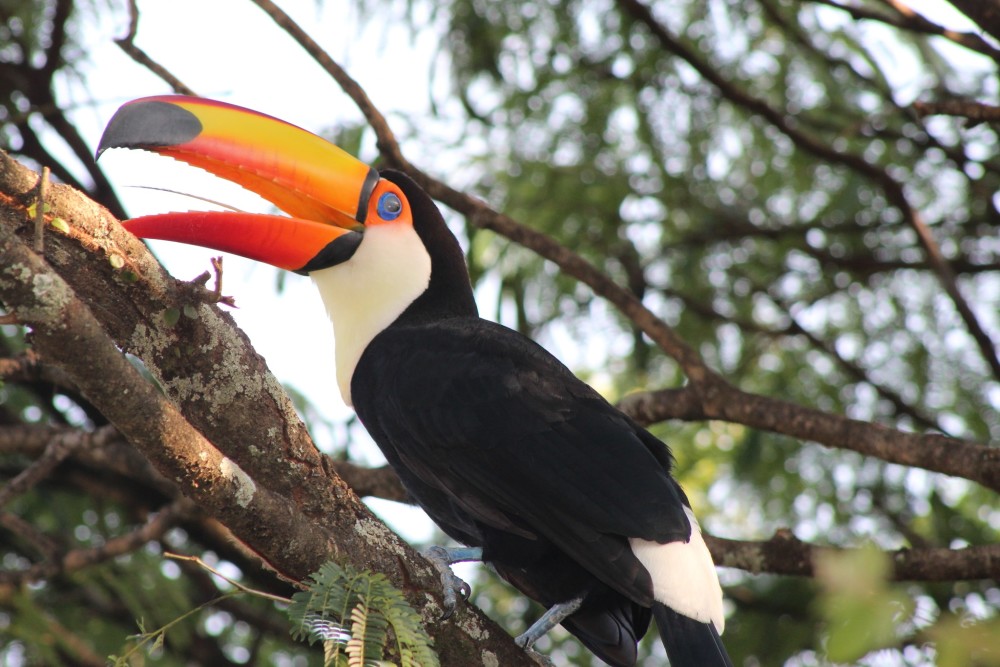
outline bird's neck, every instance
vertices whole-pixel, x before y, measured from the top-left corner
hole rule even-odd
[[[351,406],[351,380],[356,366],[366,347],[375,336],[394,322],[427,290],[431,280],[431,259],[420,238],[410,225],[387,225],[369,227],[353,257],[346,262],[310,274],[318,288],[334,327],[337,381],[344,401]]]

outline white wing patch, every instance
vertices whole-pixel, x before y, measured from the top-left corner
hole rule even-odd
[[[329,268],[309,273],[318,288],[334,327],[337,382],[346,405],[352,405],[350,387],[354,370],[364,350],[375,336],[395,321],[429,286],[431,271],[431,260],[422,241],[410,224],[377,224],[365,229],[362,242],[349,260]]]
[[[673,542],[662,544],[637,538],[629,538],[630,545],[635,555],[651,575],[655,599],[679,613],[701,622],[712,622],[720,636],[724,629],[724,621],[722,591],[711,555],[702,537],[699,524],[690,509],[685,506],[684,510],[693,528],[689,542]]]

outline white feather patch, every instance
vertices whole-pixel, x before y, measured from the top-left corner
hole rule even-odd
[[[711,621],[720,635],[724,629],[723,597],[714,563],[702,536],[699,524],[690,509],[685,507],[685,512],[691,524],[692,532],[689,542],[673,542],[662,544],[637,538],[628,539],[633,552],[650,574],[653,582],[654,598],[679,613],[702,622]]]
[[[350,385],[354,370],[364,350],[374,337],[394,321],[428,288],[431,272],[430,256],[412,225],[385,223],[366,228],[362,241],[350,260],[309,274],[317,286],[333,324],[334,332],[337,381],[344,401],[352,406]]]

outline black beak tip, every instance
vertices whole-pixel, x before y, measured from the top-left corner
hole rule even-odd
[[[180,106],[159,100],[142,100],[123,105],[110,120],[101,138],[96,153],[98,159],[108,148],[129,148],[150,149],[183,144],[195,138],[202,130],[202,124],[194,114]]]

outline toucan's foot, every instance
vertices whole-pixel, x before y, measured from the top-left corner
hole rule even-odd
[[[527,650],[531,648],[536,641],[546,634],[553,628],[579,609],[583,601],[583,596],[559,603],[549,608],[536,622],[523,633],[515,638],[515,642]]]
[[[466,601],[471,594],[471,587],[451,570],[450,565],[459,562],[482,560],[482,548],[457,548],[451,549],[440,546],[432,546],[422,551],[422,555],[434,564],[440,575],[443,591],[443,601],[444,609],[441,620],[446,620],[452,616],[457,606],[457,601],[459,597]]]

